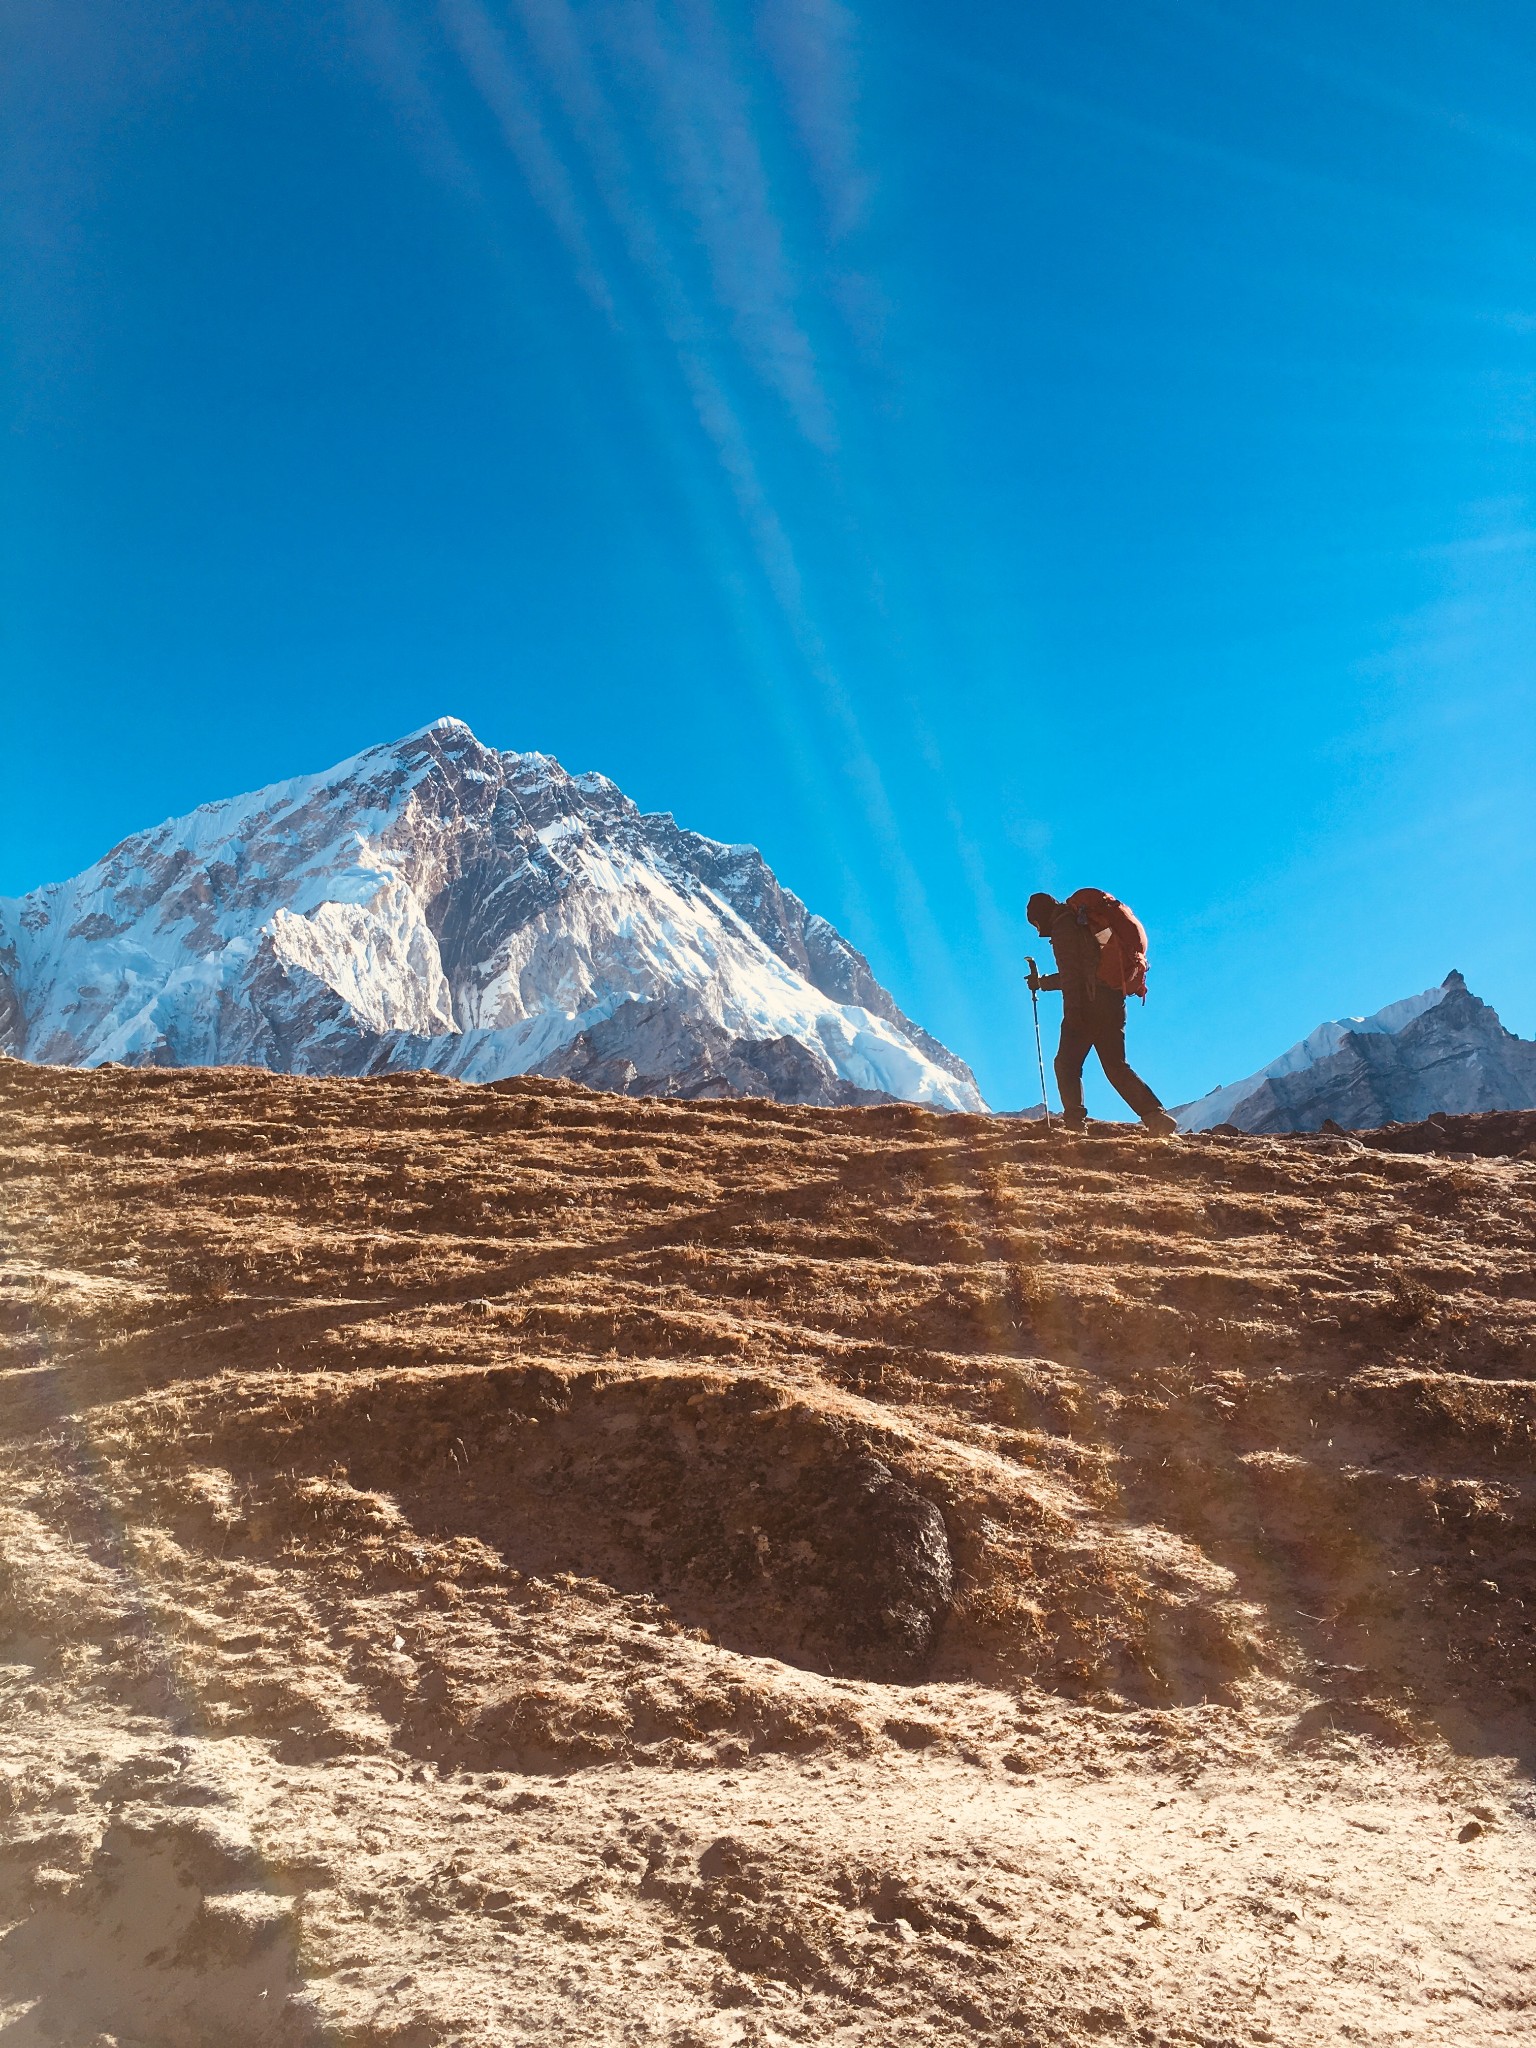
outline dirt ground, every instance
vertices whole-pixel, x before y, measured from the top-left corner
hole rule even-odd
[[[644,2044],[1525,2043],[1536,2037],[1536,1798],[1531,1785],[1536,1587],[1536,1159],[1451,1137],[1151,1140],[1113,1126],[1076,1140],[1008,1119],[622,1100],[551,1082],[309,1081],[245,1071],[72,1073],[0,1061],[0,2041],[7,2048]]]

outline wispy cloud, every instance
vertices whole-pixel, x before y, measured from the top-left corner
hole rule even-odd
[[[771,713],[820,811],[833,819],[853,804],[865,816],[913,946],[943,973],[948,949],[904,843],[877,760],[808,587],[789,520],[773,484],[796,459],[825,505],[839,501],[842,434],[815,335],[846,333],[861,297],[828,256],[858,228],[868,202],[855,121],[853,21],[838,0],[766,0],[746,30],[698,0],[433,0],[446,45],[568,257],[574,282],[621,342],[626,369],[686,498],[695,504],[721,588],[754,647]],[[707,505],[706,474],[727,491],[778,635],[796,650],[798,679],[774,667],[754,603],[745,599]],[[776,190],[774,168],[789,166],[790,184]]]
[[[430,61],[425,42],[415,24],[402,17],[392,6],[373,0],[351,0],[354,41],[376,85],[391,106],[420,161],[434,178],[479,208],[487,203],[484,187],[452,127],[429,80]]]
[[[545,131],[533,92],[479,0],[440,0],[440,14],[447,34],[486,105],[492,113],[528,187],[557,231],[571,258],[578,283],[597,308],[611,318],[614,312],[613,296],[589,236],[583,207],[558,153]]]
[[[691,228],[707,260],[716,302],[726,315],[743,360],[785,404],[799,429],[815,446],[829,451],[835,444],[834,425],[810,341],[797,311],[798,287],[786,253],[784,232],[773,202],[746,92],[712,12],[701,0],[686,0],[679,16],[668,21],[657,6],[634,0],[621,11],[625,44],[647,87],[645,98],[660,163],[684,220]]]
[[[758,35],[783,86],[786,100],[825,210],[830,241],[841,242],[864,222],[872,184],[860,161],[855,85],[855,23],[841,0],[762,0],[757,19]]]

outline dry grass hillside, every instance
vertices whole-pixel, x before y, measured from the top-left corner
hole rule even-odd
[[[1002,1119],[621,1100],[547,1082],[305,1081],[245,1071],[64,1073],[0,1061],[0,2042],[11,2048],[610,2043],[745,2044],[1529,2042],[1536,2027],[1536,1804],[1528,1789],[1536,1602],[1536,1160],[1481,1156],[1475,1135],[1154,1141],[1112,1126],[1075,1140]]]

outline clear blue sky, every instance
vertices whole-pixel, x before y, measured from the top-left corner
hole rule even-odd
[[[1032,888],[1100,884],[1131,900],[1153,932],[1152,1001],[1133,1020],[1133,1057],[1170,1101],[1243,1074],[1329,1014],[1370,1009],[1461,969],[1516,1030],[1536,1032],[1536,17],[1527,0],[979,0],[966,7],[689,0],[36,0],[4,28],[4,494],[1,893],[72,874],[129,830],[456,713],[496,746],[543,749],[716,837],[756,841],[784,879],[858,942],[906,1007],[967,1057],[999,1107],[1034,1099],[1022,906]]]

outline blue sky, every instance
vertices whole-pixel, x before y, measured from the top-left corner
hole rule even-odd
[[[1032,889],[1099,884],[1131,900],[1153,933],[1152,1000],[1132,1019],[1133,1057],[1169,1101],[1246,1073],[1327,1015],[1371,1009],[1460,969],[1516,1030],[1536,1033],[1536,474],[1536,17],[1525,3],[1153,0],[926,7],[787,0],[731,7],[643,0],[38,1],[6,26],[0,368],[5,394],[0,893],[73,873],[130,830],[456,713],[493,745],[543,749],[714,836],[757,842],[783,878],[859,943],[906,1007],[968,1058],[999,1107],[1034,1099],[1022,905]]]

